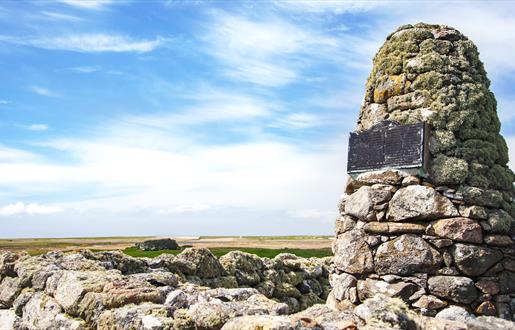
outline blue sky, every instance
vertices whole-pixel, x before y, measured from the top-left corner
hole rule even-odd
[[[512,91],[515,81],[515,2],[465,2],[251,1],[154,1],[64,0],[60,1],[2,1],[0,9],[0,237],[43,237],[120,235],[224,235],[332,234],[337,201],[343,191],[348,133],[353,130],[373,56],[388,34],[402,24],[422,21],[452,25],[477,43],[498,100],[502,129],[510,147],[511,167],[515,169],[515,96]]]

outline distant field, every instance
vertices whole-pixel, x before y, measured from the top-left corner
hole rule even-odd
[[[263,257],[272,258],[281,253],[291,253],[301,257],[309,258],[314,257],[320,258],[333,255],[330,248],[314,249],[276,249],[254,248],[246,248],[230,247],[226,248],[222,247],[208,248],[214,255],[219,257],[224,255],[231,251],[235,251],[236,250],[253,254]],[[147,257],[152,258],[165,253],[175,255],[183,251],[181,250],[172,250],[150,251],[142,251],[134,247],[130,247],[123,250],[125,254],[135,257]]]
[[[216,255],[222,255],[234,249],[256,254],[263,257],[272,257],[280,253],[291,253],[305,257],[320,257],[331,255],[330,248],[333,236],[203,236],[199,237],[172,237],[182,246],[204,247],[208,248]],[[154,238],[164,238],[160,237],[138,236],[140,237],[102,237],[70,238],[37,238],[15,239],[0,239],[0,250],[7,250],[26,251],[33,255],[40,254],[55,250],[68,251],[87,249],[98,251],[109,250],[121,250],[132,256],[145,257],[154,257],[162,253],[169,253],[176,254],[180,251],[143,252],[133,248],[135,243]]]

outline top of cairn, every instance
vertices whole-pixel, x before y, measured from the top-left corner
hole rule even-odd
[[[455,29],[444,25],[420,24],[402,26],[389,36],[374,58],[373,67],[366,85],[366,91],[358,122],[358,131],[367,129],[383,120],[391,120],[406,124],[426,121],[431,127],[430,149],[431,159],[429,172],[431,181],[437,185],[449,185],[453,186],[466,185],[484,189],[513,190],[514,174],[507,166],[508,160],[508,149],[505,141],[499,132],[501,125],[496,112],[496,98],[489,89],[490,82],[480,59],[477,48],[472,41]]]

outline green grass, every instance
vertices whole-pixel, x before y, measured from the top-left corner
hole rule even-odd
[[[298,235],[300,236],[200,236],[200,239],[205,239],[228,238],[239,238],[251,240],[299,240],[322,239],[328,239],[334,237],[332,236],[302,236]]]
[[[216,256],[222,256],[231,251],[237,250],[257,255],[260,257],[272,258],[281,253],[291,253],[301,257],[309,258],[310,257],[324,257],[333,255],[330,248],[314,249],[292,249],[288,248],[280,249],[252,248],[222,247],[220,248],[210,248],[209,250]],[[130,256],[137,257],[146,257],[153,258],[165,253],[176,255],[183,250],[171,250],[149,251],[142,251],[134,247],[130,247],[123,250],[124,253]]]

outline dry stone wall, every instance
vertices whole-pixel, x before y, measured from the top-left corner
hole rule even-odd
[[[489,90],[489,82],[475,45],[458,31],[448,26],[417,24],[403,26],[389,36],[375,57],[372,71],[366,85],[366,91],[358,122],[358,131],[367,129],[384,120],[392,120],[403,123],[427,122],[431,128],[429,169],[419,175],[412,175],[397,169],[361,173],[348,181],[345,194],[339,206],[340,216],[336,222],[336,239],[334,243],[334,272],[329,276],[333,290],[327,301],[336,308],[349,303],[358,304],[379,294],[398,298],[426,315],[435,315],[449,306],[460,306],[478,315],[494,315],[510,320],[515,319],[515,205],[514,174],[507,166],[508,156],[506,143],[499,133],[500,123],[496,113],[495,97]]]
[[[52,252],[44,255],[32,257],[26,254],[0,251],[0,329],[21,329],[26,330],[61,329],[220,329],[229,319],[244,315],[283,315],[297,312],[318,303],[324,303],[329,291],[328,277],[331,258],[317,258],[307,259],[288,254],[282,254],[272,259],[258,257],[254,255],[236,251],[231,252],[220,258],[215,258],[208,249],[187,249],[176,256],[167,254],[154,258],[134,258],[115,251],[94,253],[87,251],[68,253]]]

